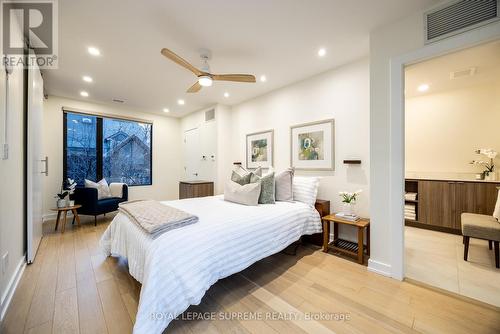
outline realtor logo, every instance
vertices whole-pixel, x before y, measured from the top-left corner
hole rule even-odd
[[[28,67],[36,65],[41,68],[57,68],[57,46],[58,42],[57,29],[57,0],[23,1],[18,0],[16,1],[2,1],[2,38],[3,64],[10,67],[15,66],[21,63]],[[27,52],[26,46],[33,52]]]

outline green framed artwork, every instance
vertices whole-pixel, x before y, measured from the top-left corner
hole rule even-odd
[[[272,166],[273,162],[273,144],[274,130],[268,130],[266,131],[259,132],[248,134],[246,136],[246,167],[250,169],[257,168],[257,167],[268,168]]]
[[[334,146],[334,118],[315,122],[296,125],[292,126],[290,132],[291,162],[291,166],[299,170],[334,170],[334,159],[335,153]]]

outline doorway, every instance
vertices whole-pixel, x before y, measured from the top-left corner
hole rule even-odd
[[[185,180],[199,180],[200,172],[200,133],[199,128],[194,128],[189,130],[185,131],[184,136],[184,158],[185,156],[184,176]]]
[[[497,169],[490,173],[487,168],[492,164],[500,166],[500,160],[487,152],[500,151],[500,133],[497,125],[500,121],[500,39],[405,66],[404,130],[405,171],[404,198],[405,278],[500,307],[500,269],[495,268],[495,254],[487,240],[471,239],[467,261],[464,260],[464,247],[461,229],[462,213],[470,213],[492,218],[500,183]]]

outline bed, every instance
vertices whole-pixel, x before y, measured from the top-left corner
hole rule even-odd
[[[319,214],[312,206],[299,202],[277,202],[273,204],[249,206],[224,201],[222,196],[207,197],[161,202],[198,216],[199,222],[169,231],[154,239],[135,224],[124,214],[118,213],[101,238],[101,246],[108,255],[127,257],[130,273],[142,286],[138,310],[134,327],[134,333],[162,333],[169,323],[190,306],[199,304],[206,291],[218,280],[241,271],[255,262],[282,250],[302,236],[322,232]]]

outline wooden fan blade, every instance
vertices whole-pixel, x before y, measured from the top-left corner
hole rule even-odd
[[[167,58],[171,60],[194,73],[197,77],[203,74],[203,72],[199,70],[192,65],[188,62],[170,50],[166,48],[161,49],[161,54],[165,56]]]
[[[212,75],[213,80],[224,81],[245,82],[254,83],[257,81],[256,80],[255,76],[246,74],[223,74],[221,75],[216,74]]]
[[[195,93],[201,90],[202,86],[200,85],[198,81],[195,84],[190,87],[187,91],[189,93]]]

